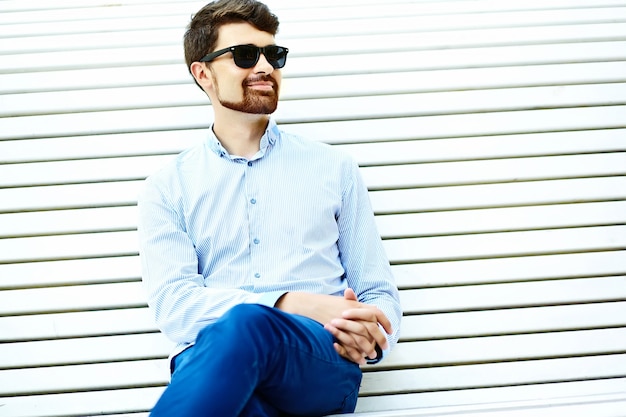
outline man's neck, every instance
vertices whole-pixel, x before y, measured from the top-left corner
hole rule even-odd
[[[239,112],[233,112],[230,114],[216,114],[213,129],[215,134],[229,154],[251,159],[260,149],[260,141],[267,127],[269,120],[269,115],[246,114]]]

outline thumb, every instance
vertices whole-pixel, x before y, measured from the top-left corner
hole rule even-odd
[[[349,288],[347,288],[344,292],[344,299],[354,301],[358,301],[357,297],[353,289]]]

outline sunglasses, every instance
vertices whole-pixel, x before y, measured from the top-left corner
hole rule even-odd
[[[274,45],[270,45],[263,47],[258,47],[254,45],[238,45],[222,49],[208,54],[199,60],[201,62],[209,62],[222,55],[231,52],[233,56],[234,62],[238,67],[246,69],[254,67],[257,63],[262,53],[273,68],[278,69],[283,68],[286,63],[288,48]]]

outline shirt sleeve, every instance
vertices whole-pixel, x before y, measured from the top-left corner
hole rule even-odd
[[[235,305],[245,303],[258,303],[272,306],[284,292],[257,294],[237,289],[225,288],[209,288],[204,285],[204,277],[198,271],[198,260],[194,245],[186,231],[185,226],[175,206],[170,199],[171,192],[163,193],[163,184],[148,179],[139,199],[139,240],[143,282],[146,290],[149,304],[154,314],[157,325],[171,340],[180,343],[193,343],[198,333],[207,325],[213,322]]]
[[[398,341],[402,313],[398,290],[394,280],[392,271],[377,229],[367,189],[356,163],[352,161],[346,171],[341,210],[338,217],[339,235],[338,245],[342,264],[345,270],[345,276],[348,286],[354,290],[360,302],[377,306],[384,313],[391,323],[393,328],[393,333],[386,336],[389,342],[390,350]]]

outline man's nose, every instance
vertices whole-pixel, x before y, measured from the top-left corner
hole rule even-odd
[[[270,74],[274,71],[274,67],[268,61],[263,53],[260,53],[259,59],[257,63],[254,68],[254,72],[257,73],[261,73]]]

